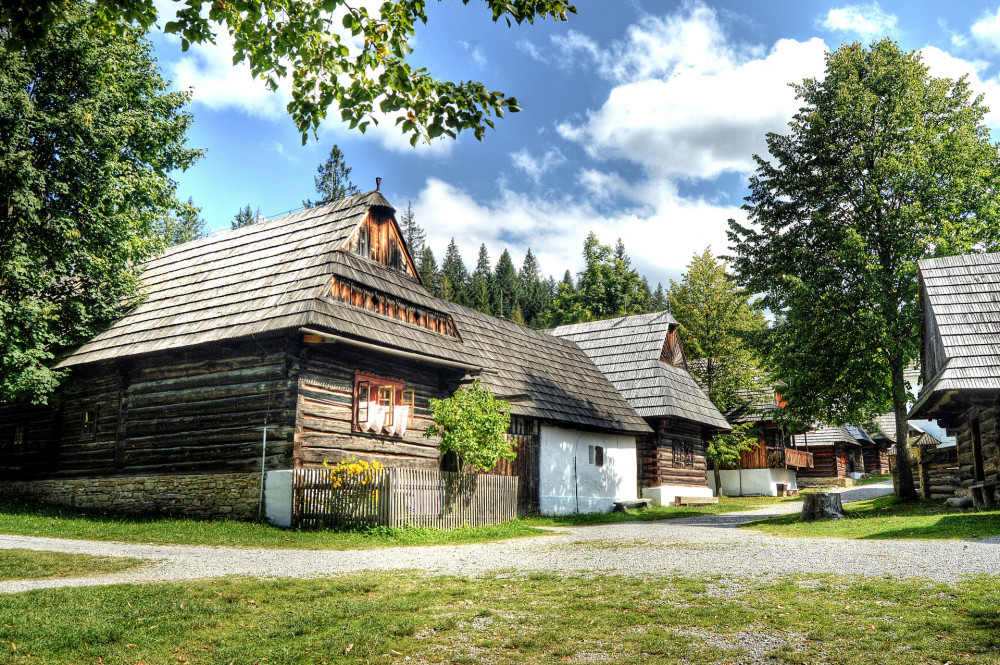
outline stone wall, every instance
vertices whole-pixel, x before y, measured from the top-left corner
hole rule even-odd
[[[249,520],[257,518],[260,493],[260,475],[253,473],[231,473],[227,474],[132,476],[54,479],[27,481],[0,481],[0,498],[32,500],[52,504],[90,510],[102,510],[131,514],[167,514],[187,516]]]

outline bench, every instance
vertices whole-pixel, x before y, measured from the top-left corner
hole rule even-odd
[[[674,505],[683,506],[717,504],[719,501],[718,497],[713,496],[711,497],[686,497],[676,496],[675,498]]]
[[[1000,481],[989,481],[970,486],[974,507],[993,507],[997,506],[996,493],[998,487],[1000,487]]]

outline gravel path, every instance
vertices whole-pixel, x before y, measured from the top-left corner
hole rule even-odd
[[[310,577],[362,570],[416,569],[431,572],[474,574],[496,570],[580,572],[601,571],[628,574],[667,572],[686,575],[722,574],[736,576],[826,572],[850,575],[912,577],[951,581],[968,574],[1000,574],[1000,543],[981,541],[938,541],[807,539],[783,538],[735,527],[755,519],[801,511],[801,502],[789,502],[760,510],[651,522],[553,529],[553,535],[491,543],[452,546],[408,547],[358,551],[319,551],[227,548],[200,546],[158,546],[0,535],[0,549],[19,548],[142,558],[156,563],[130,572],[98,577],[0,582],[0,592],[15,592],[38,588],[148,582],[239,575],[259,577]],[[891,493],[891,482],[843,490],[845,503]]]

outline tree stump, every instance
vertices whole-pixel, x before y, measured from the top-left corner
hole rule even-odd
[[[800,521],[817,521],[844,518],[841,496],[839,493],[815,493],[803,495],[803,506]]]

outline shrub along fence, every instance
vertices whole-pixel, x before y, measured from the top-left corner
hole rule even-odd
[[[292,526],[308,527],[349,525],[418,526],[452,529],[466,525],[477,526],[507,522],[517,517],[518,477],[508,476],[444,472],[433,470],[390,468],[366,471],[356,475],[338,474],[327,468],[295,469],[292,482]]]

